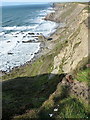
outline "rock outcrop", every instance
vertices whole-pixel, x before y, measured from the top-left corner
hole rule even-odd
[[[86,5],[82,4],[73,3],[69,3],[63,6],[63,4],[60,4],[63,7],[59,7],[59,3],[58,5],[57,3],[55,7],[56,11],[57,12],[53,13],[53,17],[51,19],[52,14],[47,16],[46,19],[55,20],[53,21],[60,22],[63,20],[63,21],[66,25],[66,27],[57,30],[56,34],[53,35],[54,38],[59,39],[62,41],[66,41],[66,43],[64,47],[62,49],[59,54],[54,57],[54,68],[52,72],[53,74],[57,74],[58,73],[60,69],[65,73],[69,73],[73,71],[77,68],[84,64],[88,61],[88,28],[85,22],[86,20],[88,23],[88,12],[89,11],[85,10]],[[64,38],[63,40],[63,36],[64,34]],[[63,15],[67,14],[66,15],[66,16]],[[71,10],[72,8],[72,12]],[[61,11],[61,15],[60,13]],[[74,5],[71,5],[72,4]]]

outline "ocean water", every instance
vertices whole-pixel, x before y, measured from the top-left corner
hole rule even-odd
[[[46,37],[47,37],[53,32],[56,30],[57,25],[55,22],[47,21],[43,20],[43,19],[48,13],[53,12],[54,12],[53,7],[52,9],[51,4],[47,3],[49,4],[37,4],[27,5],[9,6],[3,6],[2,9],[2,26],[0,29],[0,71],[6,71],[8,72],[15,67],[22,65],[27,62],[30,61],[39,50],[40,48],[40,42],[38,42],[37,37],[34,37],[40,34],[42,34]],[[30,43],[24,43],[21,41],[29,41],[27,40],[31,40],[33,41]],[[29,33],[34,33],[34,35],[33,35]],[[36,41],[37,42],[32,42],[34,41]]]

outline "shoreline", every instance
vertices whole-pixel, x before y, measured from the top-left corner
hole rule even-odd
[[[50,50],[48,49],[51,49],[47,47],[50,45],[45,45],[50,41],[47,39],[52,38],[53,40],[53,35],[55,35],[57,30],[58,30],[60,26],[58,25],[56,29],[55,27],[55,31],[49,35],[49,36],[45,38],[46,40],[47,41],[43,40],[45,41],[42,40],[40,44],[40,48],[37,53],[35,53],[33,58],[22,65],[14,67],[10,70],[8,71],[10,72],[2,71],[0,69],[0,77],[2,77],[7,74],[9,74],[15,70],[17,70],[19,68],[24,67],[29,64],[33,64],[36,60],[42,56],[42,55],[47,53],[47,50],[46,49]],[[51,41],[53,41],[52,39]],[[44,36],[43,35],[43,37],[44,37]],[[50,43],[49,42],[49,44],[50,44]],[[45,50],[46,50],[46,51],[45,52]]]
[[[14,67],[10,70],[9,71],[9,72],[4,71],[0,71],[0,77],[2,77],[7,74],[9,74],[15,70],[22,67],[26,66],[26,65],[34,63],[41,55],[42,52],[43,54],[43,50],[45,47],[45,43],[43,42],[40,43],[40,48],[38,52],[34,54],[34,57],[33,58],[22,65]]]
[[[57,30],[58,30],[59,27],[60,29],[60,23],[58,23],[54,21],[50,20],[46,20],[44,21],[49,21],[54,22],[57,24],[53,32],[50,33],[47,37],[43,36],[41,37],[44,37],[46,40],[47,41],[43,40],[45,41],[41,40],[40,43],[40,48],[37,53],[34,53],[34,57],[30,60],[23,64],[19,66],[14,67],[10,70],[8,71],[10,72],[0,70],[0,77],[3,77],[4,75],[12,73],[13,71],[18,69],[22,67],[24,67],[29,64],[32,64],[39,58],[44,54],[42,53],[46,54],[48,52],[44,51],[48,48],[49,49],[46,44],[47,44],[49,40],[47,39],[52,38],[53,40],[53,35],[55,35]],[[52,7],[54,11],[54,7],[52,5]],[[52,12],[50,13],[49,14],[50,14],[54,13]],[[48,13],[45,17],[45,19],[47,15],[48,15]],[[61,28],[62,28],[62,27],[61,26]],[[52,40],[51,39],[51,41],[52,41]],[[38,42],[39,42],[39,41],[38,40]]]

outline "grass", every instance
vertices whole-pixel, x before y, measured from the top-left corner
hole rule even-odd
[[[56,117],[55,115],[56,120],[59,118],[87,118],[87,116],[88,118],[87,113],[83,105],[84,104],[82,104],[75,98],[67,98],[67,99],[62,101],[59,105],[59,109],[58,107],[59,110],[56,115]]]
[[[90,4],[87,4],[86,8],[85,6],[85,10],[87,10],[89,14],[90,12]]]
[[[13,115],[18,114],[22,114],[27,110],[34,108],[36,108],[40,107],[45,100],[48,99],[49,95],[54,92],[59,81],[58,76],[59,75],[57,75],[50,80],[48,80],[48,78],[49,74],[42,74],[44,75],[39,75],[32,77],[22,77],[13,79],[3,82],[2,87],[3,85],[3,116],[4,118],[2,119],[10,119]]]
[[[62,119],[71,118],[69,119],[74,119],[76,118],[81,119],[85,119],[89,118],[89,112],[81,102],[76,98],[70,97],[71,96],[65,97],[65,90],[63,93],[63,88],[60,92],[60,96],[62,93],[64,97],[63,98],[59,98],[59,99],[56,103],[56,100],[55,102],[53,98],[55,98],[57,93],[56,91],[56,94],[52,94],[47,101],[45,101],[41,107],[36,110],[33,109],[33,117],[32,116],[31,114],[32,110],[29,112],[23,115],[15,117],[15,119],[13,120],[29,120],[29,118],[36,118],[34,117],[37,116],[37,119],[40,120],[53,120],[51,119],[57,120],[61,118]],[[55,112],[54,110],[55,108],[59,110]],[[49,114],[53,114],[52,118],[51,116],[50,118]]]
[[[63,119],[67,118],[74,119],[76,118],[81,119],[86,119],[88,118],[89,120],[90,114],[90,108],[85,105],[85,103],[84,103],[75,97],[71,96],[73,97],[69,96],[69,95],[67,91],[69,91],[69,89],[67,87],[59,85],[61,84],[59,83],[56,90],[56,92],[54,88],[55,93],[51,92],[54,94],[48,94],[51,96],[47,96],[50,98],[48,99],[44,99],[44,102],[41,103],[43,104],[39,106],[35,109],[32,108],[32,110],[26,114],[24,114],[20,116],[20,115],[14,118],[16,119],[13,120],[29,120],[31,118],[35,118],[35,117],[39,120],[53,120],[51,119],[57,120],[61,118]],[[76,79],[82,82],[89,82],[88,74],[90,69],[85,67],[82,68],[84,69],[79,70],[76,75]],[[50,85],[51,85],[52,85],[51,91],[53,91],[53,86],[54,83],[56,86],[56,82],[55,84],[53,80],[53,84],[50,81]],[[56,112],[55,113],[54,108],[58,108],[58,111]],[[56,79],[57,78],[58,81],[58,76],[56,77],[55,76],[52,80]],[[53,115],[51,118],[49,114],[53,114]],[[49,89],[50,91],[50,87],[51,86],[49,86],[47,90]],[[46,97],[46,92],[44,94]],[[43,96],[43,92],[42,95],[40,96]]]
[[[90,73],[90,68],[86,68],[84,69],[79,71],[76,76],[75,76],[78,81],[89,83],[90,81],[89,75]]]
[[[47,56],[43,56],[36,61],[31,65],[31,64],[26,65],[17,69],[6,75],[1,78],[4,80],[13,79],[17,77],[18,77],[33,76],[46,73],[50,73],[53,68],[53,59],[52,55],[45,55]]]

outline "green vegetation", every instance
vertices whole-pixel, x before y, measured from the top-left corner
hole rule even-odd
[[[60,107],[59,108],[59,112],[58,110],[56,117],[55,115],[56,120],[59,118],[80,118],[78,119],[83,118],[87,118],[88,117],[85,109],[83,105],[84,104],[82,104],[75,98],[69,98],[67,99],[62,101],[59,105]]]
[[[71,97],[66,94],[66,89],[69,89],[59,85],[56,91],[50,96],[48,100],[43,103],[41,107],[36,110],[34,109],[23,115],[22,115],[15,117],[15,119],[13,120],[29,120],[31,118],[35,118],[35,117],[39,120],[53,120],[51,119],[57,120],[61,118],[77,118],[81,119],[80,118],[86,119],[90,116],[88,116],[88,111],[86,107],[78,100],[75,98]],[[54,116],[50,117],[50,115],[51,114]],[[58,97],[60,99],[55,99]],[[57,111],[53,110],[56,109],[57,109]],[[33,117],[32,115],[33,113]]]
[[[88,5],[85,7],[85,10],[88,10],[88,13],[90,13],[90,4],[86,4]]]
[[[87,118],[87,114],[83,105],[83,104],[80,103],[77,99],[73,98],[69,98],[65,99],[61,101],[56,104],[54,104],[54,106],[50,108],[46,108],[46,107],[42,109],[42,111],[38,114],[40,115],[40,119],[46,118],[44,119],[50,119],[50,118],[49,114],[52,113],[53,115],[53,117],[52,118],[56,120],[58,120],[60,118]],[[56,107],[58,110],[56,113],[54,110]]]
[[[5,116],[3,116],[5,120],[8,119],[12,116],[16,114],[22,114],[27,110],[34,108],[36,108],[40,107],[45,100],[48,99],[49,95],[55,91],[56,87],[59,82],[58,75],[54,76],[52,79],[48,80],[49,74],[42,74],[44,75],[39,75],[32,77],[23,77],[17,78],[3,82],[3,115]]]
[[[23,77],[27,76],[30,77],[28,76],[33,76],[41,74],[50,73],[53,68],[53,59],[52,54],[50,55],[43,56],[36,61],[32,64],[28,64],[25,66],[18,68],[10,73],[4,76],[3,77],[4,80],[7,80],[13,78],[19,77]]]
[[[89,75],[90,73],[90,68],[86,68],[84,69],[79,71],[76,76],[75,76],[78,81],[85,82],[89,83],[90,81]]]

